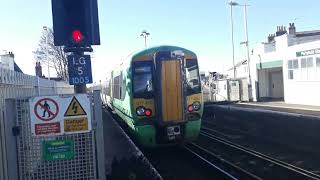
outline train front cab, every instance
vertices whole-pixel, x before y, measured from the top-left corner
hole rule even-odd
[[[203,107],[198,65],[196,55],[186,54],[181,51],[163,51],[157,52],[152,60],[143,59],[140,61],[133,62],[133,106],[139,120],[138,120],[136,128],[138,139],[142,145],[152,147],[159,145],[178,144],[187,141],[191,141],[196,139],[200,130]]]

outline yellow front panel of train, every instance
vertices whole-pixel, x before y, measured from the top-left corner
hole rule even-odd
[[[187,96],[187,104],[188,106],[194,103],[195,102],[200,102],[201,105],[202,103],[202,94],[200,93],[198,94],[194,94],[190,96]]]
[[[182,121],[183,119],[182,97],[182,90],[181,77],[180,62],[179,60],[170,60],[168,61],[162,61],[161,63],[162,75],[161,81],[162,87],[162,113],[163,121],[167,122],[170,121]]]

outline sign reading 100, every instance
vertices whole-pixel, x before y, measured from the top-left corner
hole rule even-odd
[[[70,85],[87,84],[92,83],[92,77],[91,64],[91,60],[89,55],[70,55],[66,58],[68,58],[68,65],[69,79],[69,83]]]

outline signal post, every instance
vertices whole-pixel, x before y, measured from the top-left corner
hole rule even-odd
[[[87,52],[93,52],[91,45],[100,45],[99,25],[98,16],[98,9],[97,0],[79,0],[75,1],[71,0],[52,0],[53,29],[54,31],[54,42],[55,46],[64,46],[64,51],[69,53],[67,57],[68,63],[69,84],[74,85],[75,93],[86,93],[86,84],[92,84],[92,79],[91,60],[90,55],[84,54]]]

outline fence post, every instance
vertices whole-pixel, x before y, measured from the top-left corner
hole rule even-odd
[[[6,159],[4,162],[5,175],[5,179],[10,180],[14,180],[18,179],[18,169],[17,148],[16,136],[19,132],[19,128],[16,125],[15,118],[16,120],[16,103],[15,99],[6,99],[5,102],[5,120],[4,124],[5,134],[5,145],[6,143],[5,152]]]
[[[38,76],[36,76],[37,80],[37,84],[38,96],[42,95],[41,94],[40,85],[40,77]]]
[[[104,141],[104,137],[103,139],[104,134],[103,130],[102,111],[102,103],[100,93],[101,93],[100,90],[95,90],[93,91],[94,103],[94,124],[95,128],[94,128],[96,133],[95,133],[97,156],[98,174],[97,179],[100,180],[104,180],[106,179],[105,168],[105,160]]]
[[[0,117],[0,178],[1,180],[4,179],[4,151],[4,129],[3,124],[4,120],[2,115],[5,113],[3,112],[1,108],[0,110],[0,114],[1,112]],[[0,100],[1,102],[1,98]],[[1,107],[1,103],[0,105]]]

